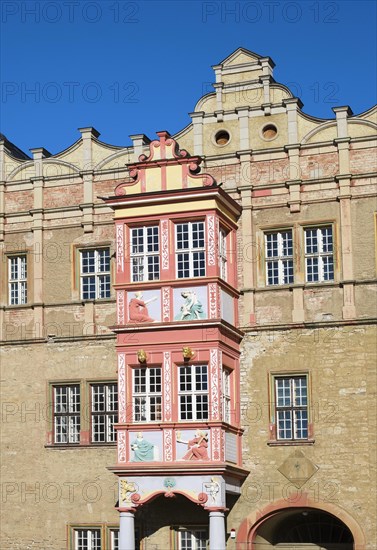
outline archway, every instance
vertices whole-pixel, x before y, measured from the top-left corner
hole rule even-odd
[[[320,502],[316,502],[303,493],[297,499],[294,503],[290,503],[283,499],[269,504],[263,509],[255,509],[241,524],[237,533],[237,550],[365,550],[365,536],[357,521],[348,513],[336,504]]]
[[[271,516],[271,517],[260,525],[255,534],[254,545],[259,550],[285,549],[294,550],[326,550],[353,550],[354,546],[354,538],[349,528],[338,518],[327,512],[307,508],[302,509],[284,510]]]

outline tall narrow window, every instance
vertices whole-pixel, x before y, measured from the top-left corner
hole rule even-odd
[[[111,443],[116,441],[116,433],[114,429],[114,425],[118,419],[118,401],[117,384],[93,384],[91,387],[91,414],[92,420],[91,425],[92,443]]]
[[[205,529],[197,528],[188,528],[186,529],[182,528],[177,531],[178,539],[178,550],[207,550],[208,533]]]
[[[307,379],[307,375],[288,377],[275,377],[275,407],[277,438],[279,440],[303,440],[308,438],[308,402]]]
[[[85,300],[94,299],[102,299],[110,297],[110,248],[102,248],[100,249],[89,249],[80,251],[80,278],[81,298]]]
[[[226,234],[225,230],[221,229],[220,228],[219,235],[219,258],[220,276],[222,279],[227,280],[227,261],[226,238]]]
[[[230,371],[224,368],[222,373],[223,407],[223,421],[229,423],[230,423],[231,419],[231,404],[230,381]]]
[[[119,550],[119,529],[111,529],[109,534],[110,542],[110,546],[109,550]]]
[[[133,376],[133,403],[134,421],[138,422],[161,421],[162,419],[162,391],[161,368],[140,368],[134,369]]]
[[[332,226],[324,226],[326,227],[309,228],[305,228],[305,269],[307,282],[321,282],[334,280],[334,267],[333,244],[333,235]]]
[[[293,247],[292,230],[285,230],[287,231],[282,231],[265,234],[265,248],[266,270],[266,285],[281,285],[293,283],[294,279],[293,270]]]
[[[179,367],[179,404],[180,420],[208,420],[208,369],[207,365],[192,365]]]
[[[176,254],[177,278],[200,277],[205,276],[205,237],[204,233],[205,227],[204,222],[188,222],[176,225]]]
[[[74,550],[101,550],[101,529],[76,529],[74,532]]]
[[[58,444],[77,444],[80,440],[80,384],[59,386],[53,387],[54,397],[54,441]]]
[[[26,255],[12,256],[8,258],[8,267],[9,279],[8,283],[9,293],[9,305],[19,305],[27,303],[27,256]]]
[[[160,276],[159,249],[159,230],[158,226],[146,226],[146,227],[131,228],[131,251],[130,249],[131,263],[132,281],[135,282],[158,280]]]

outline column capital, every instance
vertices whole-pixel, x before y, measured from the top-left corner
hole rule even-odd
[[[282,100],[283,105],[288,109],[286,110],[296,110],[298,106],[298,108],[302,108],[303,106],[303,102],[298,98],[292,97],[294,98],[287,98]]]
[[[100,132],[99,132],[93,127],[80,127],[82,128],[78,128],[78,130],[82,135],[82,137],[87,139],[92,137],[97,138],[100,136]]]
[[[353,115],[353,112],[350,106],[346,105],[347,106],[342,106],[332,107],[332,109],[337,118],[340,117],[348,117]]]

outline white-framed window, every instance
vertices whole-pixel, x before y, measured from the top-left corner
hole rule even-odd
[[[159,228],[157,224],[156,226],[148,226],[133,228],[130,231],[130,248],[131,270],[131,280],[134,282],[151,281],[160,279],[159,240]]]
[[[113,425],[118,421],[118,392],[116,383],[100,383],[91,385],[91,441],[94,443],[112,443],[116,441],[116,432]]]
[[[110,288],[111,284],[110,269],[110,247],[104,247],[104,248],[80,250],[80,289],[81,299],[85,300],[110,298]]]
[[[293,263],[293,238],[291,229],[287,229],[287,230],[265,233],[265,246],[266,278],[266,285],[279,285],[290,284],[294,282]]]
[[[204,221],[199,221],[195,222],[188,222],[176,224],[176,258],[177,278],[204,277],[206,272],[205,263],[205,225]]]
[[[223,407],[223,421],[229,423],[231,422],[231,395],[230,380],[231,372],[227,369],[224,368],[222,372],[222,385]]]
[[[91,529],[74,529],[74,550],[102,550],[101,541],[101,528],[95,528]]]
[[[276,427],[276,436],[278,440],[303,440],[308,439],[308,382],[307,375],[298,375],[296,376],[276,376],[274,379],[275,403]]]
[[[219,234],[219,261],[220,273],[220,277],[226,281],[227,279],[227,260],[226,239],[227,235],[224,229],[220,229]]]
[[[332,225],[326,226],[304,228],[305,242],[305,268],[306,282],[322,282],[334,280],[334,257],[333,230]]]
[[[57,444],[78,444],[80,441],[80,384],[71,384],[69,385],[58,385],[53,387],[54,415],[54,442]]]
[[[13,256],[8,257],[8,300],[10,305],[19,305],[27,303],[27,257],[26,253],[21,255]]]
[[[133,370],[133,416],[135,422],[149,422],[162,420],[162,377],[161,368],[157,367],[150,367],[146,368],[138,368]]]
[[[206,550],[208,546],[208,532],[206,529],[198,527],[188,528],[182,528],[184,527],[178,529],[177,534],[177,544],[178,550]]]
[[[208,376],[208,365],[190,365],[179,367],[179,410],[180,420],[207,420],[209,416]]]

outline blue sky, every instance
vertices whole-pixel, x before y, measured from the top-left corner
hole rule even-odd
[[[101,133],[100,139],[113,145],[130,145],[129,134],[144,133],[154,139],[156,131],[165,130],[175,133],[190,122],[189,115],[199,98],[210,91],[214,76],[212,67],[240,46],[273,59],[276,64],[274,79],[289,86],[304,102],[304,111],[314,116],[332,118],[331,106],[350,105],[355,114],[365,111],[376,102],[376,1],[285,1],[273,0],[251,1],[92,1],[80,0],[20,1],[1,0],[1,131],[25,152],[34,147],[44,147],[55,155],[79,138],[78,127],[93,126]]]

